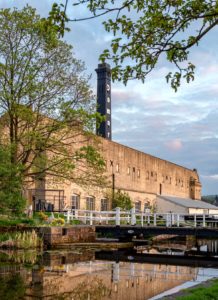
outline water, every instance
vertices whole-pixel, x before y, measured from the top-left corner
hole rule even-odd
[[[16,252],[0,251],[0,300],[30,299],[63,300],[103,300],[107,299],[132,300],[159,299],[163,296],[181,289],[214,277],[218,277],[218,263],[211,265],[210,257],[217,257],[217,241],[200,241],[197,242],[189,241],[178,241],[161,243],[157,243],[151,246],[141,246],[134,252],[113,252],[98,252],[94,249],[84,248],[75,248],[69,251],[50,251],[42,253],[37,253],[33,251],[23,252]],[[136,261],[143,255],[148,255],[148,260],[150,254],[158,256],[167,254],[169,258],[160,263],[155,263],[149,262],[144,259],[143,263]],[[196,262],[192,263],[189,254],[193,255],[194,251],[198,256],[203,252],[208,255],[208,262],[203,263],[204,267]],[[178,257],[178,264],[176,264],[170,260],[174,257]],[[188,252],[187,264],[183,258]],[[118,261],[117,257],[126,261]],[[179,259],[180,255],[182,260]]]

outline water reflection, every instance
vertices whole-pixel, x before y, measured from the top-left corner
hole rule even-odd
[[[172,254],[181,255],[186,255],[190,254],[195,255],[201,255],[199,254],[210,256],[217,256],[218,254],[218,241],[216,240],[200,239],[196,239],[193,237],[188,237],[181,239],[176,239],[170,240],[172,239],[153,242],[152,245],[146,246],[139,246],[138,248],[138,252],[147,253],[154,253],[165,254],[174,255]]]
[[[26,289],[23,278],[22,278],[21,274],[17,273],[17,274],[12,273],[8,274],[3,274],[6,276],[0,276],[0,299],[9,300],[13,299],[14,300],[22,299],[25,297],[25,293]]]
[[[180,265],[169,265],[167,260],[163,263],[145,263],[123,261],[105,260],[98,260],[94,257],[98,257],[94,250],[76,248],[71,251],[57,251],[45,252],[41,254],[23,252],[13,253],[4,251],[0,253],[1,264],[0,265],[0,300],[23,299],[28,300],[32,299],[61,300],[104,300],[108,299],[115,300],[143,300],[152,298],[159,294],[188,282],[198,282],[211,277],[218,277],[218,269],[200,268],[196,266]],[[161,253],[165,249],[178,250],[178,240],[175,244],[171,242],[167,244],[160,243],[160,252],[157,244],[152,246],[156,253]],[[217,248],[212,244],[202,241],[197,243],[200,251],[207,251],[217,253]],[[196,241],[191,244],[189,240],[189,246],[181,249],[181,252],[189,251],[196,247]],[[141,247],[138,252],[147,251]],[[171,248],[167,245],[173,244]]]

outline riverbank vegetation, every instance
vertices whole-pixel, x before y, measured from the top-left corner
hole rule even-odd
[[[180,300],[217,300],[218,298],[218,279],[213,279],[215,280],[209,281],[204,285],[200,285],[199,287],[190,289],[184,292],[185,294],[184,296],[180,296],[175,298],[175,299]]]
[[[21,216],[13,216],[9,214],[1,215],[0,216],[0,227],[28,227],[33,226],[31,227],[48,226],[60,226],[77,225],[82,224],[82,221],[76,219],[72,220],[70,220],[70,224],[66,223],[66,217],[63,213],[59,213],[43,212],[39,211],[41,212],[34,212],[32,217],[28,217],[24,214]]]
[[[35,230],[31,230],[33,231],[29,231],[19,232],[20,231],[14,232],[10,232],[1,233],[0,236],[0,248],[13,249],[27,249],[42,248],[43,244],[42,240],[37,234]]]

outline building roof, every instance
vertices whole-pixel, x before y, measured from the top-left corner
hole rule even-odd
[[[158,197],[162,199],[166,200],[170,202],[184,207],[191,208],[211,209],[215,209],[218,210],[218,207],[208,203],[204,202],[200,200],[195,200],[188,198],[183,198],[172,196],[165,196],[159,195]]]

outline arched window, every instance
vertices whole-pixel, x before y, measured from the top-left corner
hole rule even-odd
[[[150,202],[147,200],[145,200],[144,207],[144,212],[149,213],[150,213]]]
[[[80,196],[77,194],[73,194],[71,198],[72,202],[72,209],[80,209]]]
[[[106,198],[102,198],[101,201],[101,211],[105,211],[109,210],[109,200]]]
[[[92,196],[87,196],[86,199],[86,210],[95,210],[95,198]]]
[[[135,210],[137,211],[141,211],[141,201],[139,200],[135,202]]]

